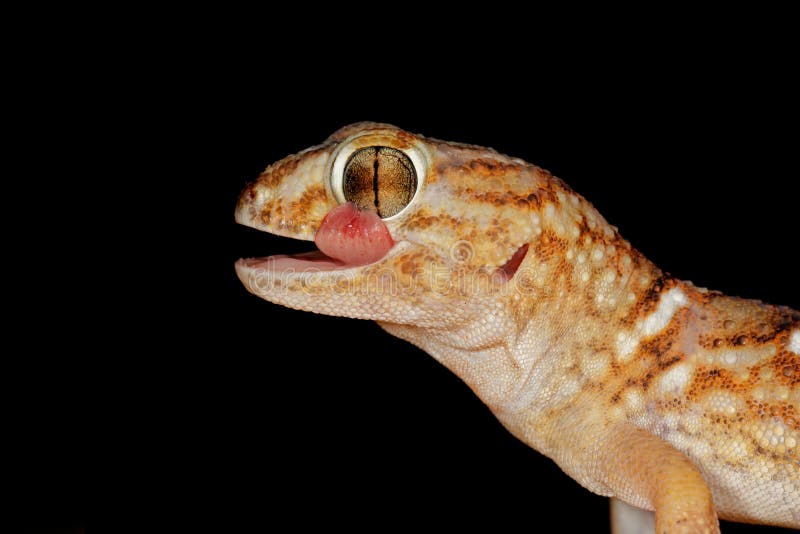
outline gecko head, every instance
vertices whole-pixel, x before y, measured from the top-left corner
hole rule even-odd
[[[312,312],[428,327],[445,327],[487,309],[474,304],[505,297],[525,286],[510,283],[520,278],[518,270],[525,262],[529,241],[537,236],[537,217],[542,195],[551,186],[549,174],[532,165],[485,148],[428,139],[385,124],[359,123],[340,129],[321,144],[274,163],[242,191],[236,210],[236,222],[278,235],[315,242],[319,250],[304,254],[238,260],[236,270],[247,290],[271,302]]]

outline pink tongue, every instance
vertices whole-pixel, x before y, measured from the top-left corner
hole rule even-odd
[[[315,236],[315,242],[317,246],[325,255],[353,266],[363,265],[375,262],[385,256],[394,244],[387,227],[375,212],[358,210],[353,203],[348,203],[337,207],[330,211],[323,220]]]

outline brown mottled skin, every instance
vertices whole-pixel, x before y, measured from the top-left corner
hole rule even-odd
[[[485,148],[430,139],[383,124],[359,123],[341,129],[322,144],[273,164],[242,193],[236,212],[237,222],[277,234],[311,241],[327,213],[340,204],[330,182],[333,163],[342,147],[386,146],[419,155],[420,188],[405,210],[385,222],[396,245],[381,260],[368,265],[318,272],[276,271],[267,260],[241,260],[236,267],[248,290],[272,302],[318,313],[376,320],[385,330],[422,348],[464,380],[516,437],[554,460],[569,475],[590,490],[654,512],[657,532],[718,532],[718,518],[800,528],[800,314],[788,308],[725,296],[667,276],[626,242],[585,199],[543,169]],[[510,259],[523,259],[516,272]]]

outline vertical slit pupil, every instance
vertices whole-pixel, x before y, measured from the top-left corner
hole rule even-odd
[[[378,216],[381,217],[379,195],[379,170],[380,148],[375,146],[375,152],[373,168],[373,183],[374,199],[374,203]]]
[[[381,218],[390,217],[398,213],[408,205],[417,190],[417,180],[416,171],[413,164],[406,154],[394,148],[381,146],[372,146],[357,150],[350,155],[345,165],[342,180],[342,192],[346,201],[354,203],[359,209],[375,210]]]

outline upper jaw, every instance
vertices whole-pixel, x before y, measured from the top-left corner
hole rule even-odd
[[[285,158],[271,165],[253,182],[247,185],[239,196],[235,212],[235,221],[240,224],[281,236],[304,240],[313,240],[316,230],[327,213],[338,204],[328,192],[324,178],[330,154],[330,147],[319,146]]]
[[[234,217],[236,223],[261,231],[284,237],[309,241],[313,240],[316,228],[304,220],[299,220],[290,214],[282,215],[283,211],[282,207],[284,203],[279,200],[270,200],[270,189],[254,181],[246,187],[239,197]]]

